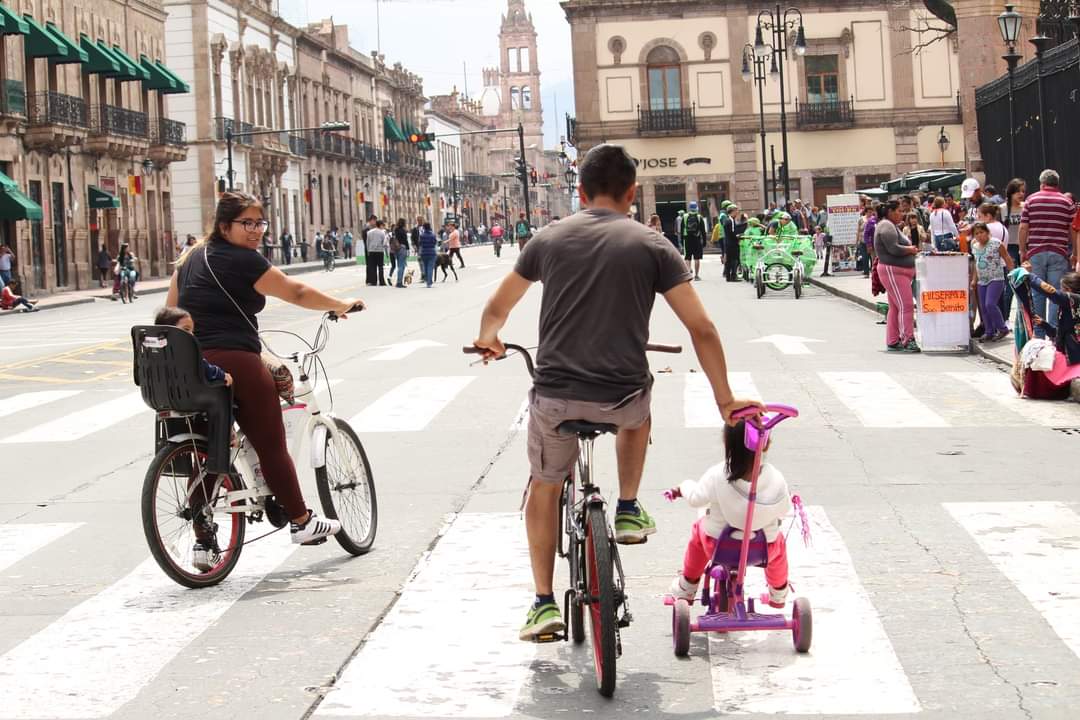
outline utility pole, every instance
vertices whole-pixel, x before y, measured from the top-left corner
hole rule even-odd
[[[455,222],[460,224],[460,220],[458,217],[458,201],[457,178],[456,172],[451,176],[452,184],[452,194]]]

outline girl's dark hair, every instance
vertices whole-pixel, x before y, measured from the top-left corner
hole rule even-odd
[[[254,196],[246,193],[230,191],[222,194],[216,207],[213,227],[208,239],[212,241],[226,241],[220,226],[230,224],[244,212],[250,208],[254,207],[262,209],[262,202]]]
[[[989,233],[989,228],[987,224],[981,222],[977,222],[972,225],[972,234],[981,231]]]
[[[755,454],[745,445],[745,421],[740,421],[733,425],[726,425],[724,431],[724,439],[727,477],[728,483],[741,479],[748,479],[752,471]]]
[[[980,205],[978,209],[979,213],[989,216],[993,220],[999,220],[999,208],[997,204],[987,202]]]
[[[404,218],[399,218],[397,222],[396,227],[399,228],[404,229],[405,227],[406,222]]]
[[[430,223],[431,222],[424,222],[422,226],[423,230],[430,232],[432,231],[432,227]]]
[[[877,206],[877,216],[879,220],[886,219],[889,212],[899,210],[900,204],[898,200],[889,200]]]
[[[1061,287],[1065,290],[1071,293],[1080,294],[1080,273],[1074,272],[1068,272],[1061,278]]]
[[[1005,193],[1006,203],[1006,209],[1011,211],[1012,205],[1012,199],[1014,194],[1022,188],[1026,187],[1026,181],[1020,178],[1014,178],[1007,184]]]
[[[181,308],[173,306],[162,306],[156,313],[154,319],[154,325],[176,326],[184,318],[190,316],[190,313]]]

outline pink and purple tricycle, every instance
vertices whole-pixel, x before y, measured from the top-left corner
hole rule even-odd
[[[764,613],[755,611],[755,598],[745,596],[744,583],[747,567],[766,567],[768,555],[767,543],[764,532],[742,533],[742,539],[732,537],[736,530],[729,526],[717,540],[715,551],[705,574],[706,581],[702,585],[700,604],[709,610],[693,621],[689,602],[682,598],[676,599],[670,594],[665,596],[665,605],[672,605],[672,626],[674,653],[679,657],[688,656],[691,633],[696,632],[727,632],[770,630],[791,630],[795,651],[805,653],[810,649],[812,633],[811,605],[806,598],[795,598],[790,619],[783,613]],[[752,527],[758,479],[764,453],[772,429],[783,420],[799,416],[794,407],[769,403],[763,412],[756,407],[736,412],[735,420],[746,420],[744,437],[747,448],[755,452],[749,500],[744,527]]]

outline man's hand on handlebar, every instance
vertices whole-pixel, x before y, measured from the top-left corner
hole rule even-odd
[[[351,298],[341,301],[340,306],[331,312],[333,319],[347,319],[348,314],[354,312],[359,312],[367,308],[361,299]]]
[[[506,353],[506,348],[500,339],[497,336],[491,339],[476,338],[473,343],[474,346],[482,351],[482,359],[485,364],[492,360],[503,357]]]
[[[721,413],[723,419],[726,424],[734,426],[739,420],[733,420],[733,415],[740,410],[751,408],[759,409],[763,411],[765,407],[762,401],[746,399],[733,398],[725,403],[718,403],[718,407]]]

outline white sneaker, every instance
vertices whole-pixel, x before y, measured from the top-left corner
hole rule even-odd
[[[337,533],[341,528],[341,524],[338,520],[318,517],[316,513],[309,510],[309,519],[302,526],[294,522],[290,523],[291,537],[292,544],[315,545],[325,542],[326,538]]]
[[[786,600],[789,590],[789,584],[785,584],[783,588],[776,589],[778,588],[769,587],[769,598],[768,603],[771,607],[779,609],[785,608]]]
[[[220,553],[209,546],[200,542],[196,542],[193,546],[192,551],[193,554],[192,563],[195,569],[203,573],[207,573],[213,570],[220,561],[221,558]]]
[[[669,593],[676,599],[683,599],[692,604],[697,594],[699,583],[691,583],[680,573],[673,580],[669,589]]]

